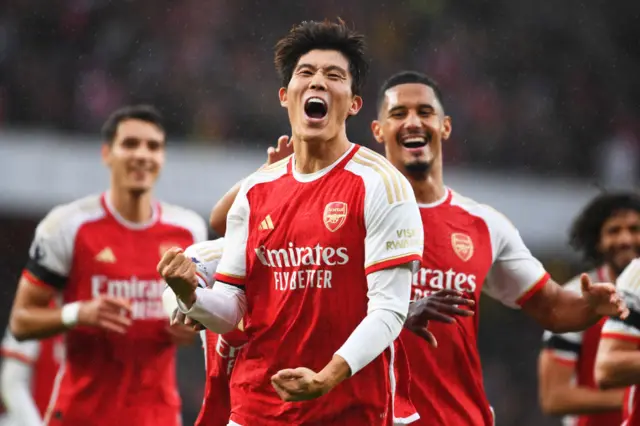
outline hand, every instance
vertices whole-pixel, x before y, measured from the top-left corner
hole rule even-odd
[[[447,323],[452,323],[456,320],[451,316],[453,315],[469,317],[474,315],[473,311],[466,309],[461,309],[457,306],[464,306],[473,307],[476,301],[463,297],[463,293],[453,290],[444,289],[423,298],[410,304],[409,311],[404,327],[408,329],[424,339],[433,347],[437,347],[437,341],[435,337],[431,332],[427,330],[428,321],[432,320]]]
[[[308,400],[317,398],[327,393],[329,390],[325,384],[318,380],[315,372],[307,368],[300,367],[293,369],[284,369],[272,376],[271,381],[272,385],[282,400],[286,402]]]
[[[603,316],[613,316],[625,319],[629,314],[629,310],[624,302],[617,293],[614,285],[610,283],[593,283],[587,274],[581,274],[581,281],[582,295],[598,315]]]
[[[96,327],[122,334],[125,334],[132,321],[129,316],[131,312],[130,304],[127,299],[107,296],[100,296],[89,301],[81,302],[78,314],[78,325]]]
[[[175,247],[166,251],[157,267],[158,272],[180,300],[189,307],[195,302],[195,289],[197,288],[196,267],[192,261],[184,255],[182,249]]]
[[[269,165],[281,160],[285,158],[293,153],[293,141],[286,135],[282,135],[278,140],[276,148],[270,146],[267,150],[268,159],[266,164]]]
[[[197,332],[204,330],[206,328],[202,324],[188,317],[183,313],[176,308],[173,313],[171,318],[170,325],[184,325],[188,326],[192,329]]]
[[[183,324],[173,324],[167,327],[167,331],[172,342],[176,345],[187,346],[193,344],[194,338],[198,335],[198,331],[193,328],[194,327],[189,325]]]

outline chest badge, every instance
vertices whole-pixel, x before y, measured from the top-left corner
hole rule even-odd
[[[345,223],[348,211],[348,207],[346,203],[337,201],[328,203],[325,207],[323,217],[323,221],[326,227],[329,231],[334,232],[341,228]]]
[[[465,234],[459,233],[453,233],[451,236],[451,243],[455,253],[459,258],[465,262],[469,260],[473,256],[474,250],[473,242],[470,236]]]

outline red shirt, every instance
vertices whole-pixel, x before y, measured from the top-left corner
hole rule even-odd
[[[152,220],[145,224],[128,223],[110,205],[105,195],[88,197],[53,209],[37,227],[24,276],[35,284],[53,287],[61,292],[64,303],[89,300],[100,295],[109,295],[131,299],[133,325],[122,335],[95,328],[75,327],[65,334],[66,355],[45,421],[51,425],[86,425],[89,418],[92,425],[143,426],[161,424],[171,426],[180,424],[180,404],[175,375],[175,346],[167,334],[168,320],[163,310],[161,297],[165,284],[155,269],[163,252],[172,246],[186,247],[206,237],[206,226],[202,218],[188,210],[160,203],[154,204]]]
[[[279,398],[270,382],[271,376],[283,368],[306,367],[320,372],[368,313],[368,274],[419,259],[422,252],[422,228],[416,203],[408,181],[383,157],[365,148],[352,145],[349,151],[332,165],[316,173],[305,175],[296,174],[292,157],[257,172],[245,180],[229,213],[225,248],[216,276],[217,281],[244,287],[247,301],[246,332],[250,340],[240,352],[231,380],[231,421],[243,426],[288,424],[328,426],[347,425],[379,426],[392,424],[393,374],[392,346],[366,366],[322,397],[310,401],[286,403]]]
[[[504,216],[488,207],[448,190],[445,197],[436,203],[419,206],[424,228],[424,250],[421,269],[414,275],[413,292],[414,300],[442,289],[454,289],[462,292],[478,304],[482,291],[515,309],[545,284],[549,277],[540,263],[531,254],[522,241],[518,232]],[[406,408],[406,402],[409,397],[417,409],[420,417],[415,424],[429,426],[493,426],[493,414],[484,390],[482,371],[477,345],[479,314],[472,317],[457,317],[454,324],[430,322],[428,327],[438,341],[438,348],[434,349],[423,339],[406,330],[402,332],[400,338],[406,351],[410,369],[410,396],[401,393],[407,388],[399,386],[396,412],[405,414],[404,424],[414,419]],[[402,378],[403,372],[397,374]]]

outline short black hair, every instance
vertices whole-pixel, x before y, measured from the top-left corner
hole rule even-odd
[[[634,211],[640,213],[640,195],[628,192],[621,192],[619,193],[604,193],[597,196],[589,203],[584,208],[574,221],[570,229],[569,236],[569,242],[572,247],[578,251],[583,253],[584,260],[594,266],[600,265],[604,260],[603,255],[598,248],[600,242],[602,227],[607,220],[616,214],[623,211]]]
[[[379,90],[377,100],[377,109],[379,113],[385,99],[385,94],[387,90],[399,85],[416,83],[431,87],[434,92],[444,111],[444,107],[442,91],[436,81],[426,74],[420,72],[408,70],[404,70],[394,74],[383,83]]]
[[[111,144],[114,140],[120,123],[130,119],[135,119],[156,125],[163,133],[166,133],[162,115],[154,106],[143,104],[136,105],[124,106],[113,112],[107,119],[103,125],[101,131],[104,142]]]
[[[274,60],[276,68],[281,78],[281,85],[286,88],[291,80],[294,70],[301,56],[312,50],[335,50],[340,52],[348,59],[350,72],[352,79],[352,95],[361,95],[364,84],[368,73],[369,65],[365,57],[366,49],[365,37],[347,26],[339,17],[336,23],[326,20],[322,22],[312,21],[305,21],[293,27],[286,36],[279,40],[275,46],[275,55]]]

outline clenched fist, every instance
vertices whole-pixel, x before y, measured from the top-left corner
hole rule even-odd
[[[189,307],[195,302],[195,289],[197,288],[196,267],[192,260],[185,256],[182,249],[175,247],[166,251],[158,265],[157,270],[164,279],[167,284],[184,304]]]

